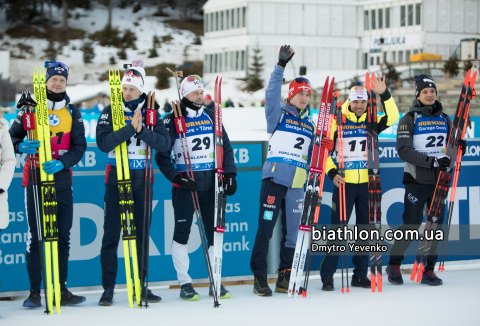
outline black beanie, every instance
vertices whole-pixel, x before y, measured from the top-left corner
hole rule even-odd
[[[420,93],[423,89],[431,87],[434,88],[436,93],[437,93],[436,85],[435,84],[432,77],[425,75],[415,76],[415,81],[416,97],[418,97]]]

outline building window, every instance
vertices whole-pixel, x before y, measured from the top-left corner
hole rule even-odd
[[[413,54],[417,54],[418,53],[418,49],[414,49],[413,52]]]
[[[372,10],[371,13],[371,28],[372,30],[376,29],[376,13],[375,15],[376,11],[374,10]]]
[[[221,15],[220,22],[220,30],[224,30],[224,13],[222,10],[220,17]]]
[[[242,27],[246,27],[246,7],[243,7],[243,12],[242,23]]]
[[[225,61],[225,70],[226,72],[229,71],[229,67],[228,64],[229,60],[228,59],[228,54],[229,56],[228,52],[226,52],[224,53]]]
[[[390,28],[390,14],[391,8],[386,8],[385,11],[385,28]]]
[[[228,9],[226,12],[226,26],[225,26],[227,30],[230,28],[230,12]]]
[[[241,52],[241,71],[244,71],[245,69],[245,52],[243,49]]]
[[[369,11],[364,11],[364,30],[369,30]]]
[[[395,63],[396,61],[396,53],[394,50],[392,53],[392,63]]]
[[[240,8],[237,8],[237,13],[236,18],[237,16],[236,23],[236,27],[239,28],[240,28]]]
[[[379,65],[380,65],[380,56],[377,56],[376,59],[376,64]]]
[[[405,6],[401,6],[400,9],[400,26],[405,26],[406,13],[405,8],[406,10]]]
[[[399,50],[398,62],[401,63],[403,62],[403,56],[404,52],[401,50],[400,52]]]
[[[374,64],[374,58],[372,55],[370,58],[370,66],[373,66]]]
[[[363,53],[362,68],[363,69],[368,69],[368,53]]]
[[[231,9],[231,27],[232,29],[235,28],[234,19],[235,13],[235,9]]]
[[[412,26],[413,24],[413,5],[408,5],[408,26]]]
[[[383,52],[383,64],[387,63],[388,59],[387,61],[387,52]]]
[[[219,29],[220,24],[219,19],[219,13],[217,12],[215,13],[216,17],[215,22],[216,22],[215,27],[215,31],[218,31]]]
[[[410,62],[410,60],[411,50],[406,50],[406,62]]]
[[[235,71],[238,71],[239,69],[239,51],[236,51],[236,55],[235,66]]]
[[[418,2],[415,6],[415,18],[416,16],[415,23],[416,25],[420,25],[421,23],[421,4],[419,3]]]
[[[215,30],[215,23],[214,19],[215,19],[214,15],[216,14],[212,13],[210,15],[210,32],[216,31]]]
[[[379,29],[383,28],[383,9],[378,9],[378,27]]]

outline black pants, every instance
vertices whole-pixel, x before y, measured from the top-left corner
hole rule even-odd
[[[424,218],[424,205],[427,204],[427,209],[429,209],[435,190],[435,185],[423,185],[415,183],[405,183],[404,212],[402,216],[403,222],[404,224],[398,228],[403,231],[413,229],[418,230]],[[404,259],[407,250],[412,241],[403,239],[405,240],[395,241],[391,251],[389,265],[400,265]],[[437,259],[439,241],[433,241],[428,257],[427,264],[425,268],[426,271],[431,271],[434,269]],[[442,229],[444,215],[441,215],[438,220],[438,225],[437,230]]]
[[[194,208],[192,198],[192,192],[184,188],[172,187],[172,204],[174,209],[175,221],[173,240],[180,244],[187,245],[194,215]],[[213,245],[214,222],[215,206],[215,189],[203,191],[197,191],[203,223],[209,247]]]
[[[102,241],[101,254],[102,278],[102,285],[104,289],[114,288],[116,279],[118,266],[117,251],[121,234],[121,223],[119,203],[119,196],[118,187],[107,184],[104,199],[104,233]],[[144,279],[140,280],[143,286],[147,271],[146,265],[147,249],[147,242],[143,243],[143,229],[145,188],[133,190],[134,204],[134,215],[136,230],[136,242],[139,273],[141,274],[142,258],[142,247],[144,244],[144,258],[143,256],[144,266],[143,273]]]
[[[345,190],[346,218],[347,225],[350,218],[354,206],[355,204],[356,220],[356,224],[359,230],[368,228],[369,220],[368,193],[368,183],[356,184],[345,183]],[[333,276],[337,268],[338,264],[339,255],[331,253],[325,255],[320,267],[320,272],[321,278],[329,276]],[[352,261],[354,266],[353,272],[355,276],[366,276],[368,267],[369,255],[365,253],[358,253],[354,252]],[[335,186],[334,189],[332,199],[332,213],[331,217],[332,229],[340,228],[339,188]],[[341,245],[341,241],[327,241],[327,245]],[[368,241],[357,240],[355,245],[367,245]]]
[[[63,289],[66,285],[68,272],[68,267],[70,231],[73,219],[73,200],[72,187],[56,190],[57,208],[58,242],[59,276],[60,276],[60,284]],[[26,210],[28,225],[29,227],[26,256],[27,267],[30,283],[30,290],[35,291],[40,290],[42,281],[41,267],[39,251],[37,225],[34,200],[33,195],[33,188],[30,183],[26,190]],[[41,206],[41,195],[39,198],[42,232],[43,239],[43,212]]]
[[[301,214],[303,207],[303,188],[290,189],[285,186],[277,184],[270,179],[263,179],[260,194],[260,201],[259,224],[253,249],[250,264],[251,269],[255,276],[267,273],[267,259],[269,244],[281,208],[282,211],[282,238],[280,244],[280,259],[279,270],[290,269],[292,265]]]

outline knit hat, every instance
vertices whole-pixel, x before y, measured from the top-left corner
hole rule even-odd
[[[183,79],[182,83],[181,84],[180,90],[182,98],[186,96],[190,93],[197,90],[202,90],[204,89],[203,85],[202,80],[198,75],[190,75]]]
[[[367,90],[365,86],[362,86],[360,82],[356,82],[355,86],[351,88],[349,95],[349,102],[357,101],[358,100],[363,100],[367,101],[368,99],[368,94]]]
[[[208,93],[205,97],[205,99],[210,99],[211,100],[212,99],[210,95]]]
[[[68,68],[65,64],[61,62],[51,61],[46,61],[45,64],[45,68],[47,68],[46,73],[46,77],[45,82],[48,82],[49,79],[55,75],[59,76],[63,76],[68,82]]]
[[[130,85],[134,86],[142,93],[144,93],[145,72],[144,68],[144,64],[143,60],[139,59],[140,60],[132,60],[132,67],[128,68],[124,73],[122,80],[121,85]]]
[[[311,90],[310,83],[307,78],[300,77],[295,79],[289,84],[288,97],[289,100],[298,93],[303,91],[307,91],[311,96]]]
[[[415,78],[415,90],[416,88],[415,96],[418,97],[420,93],[423,89],[431,87],[435,89],[436,93],[437,93],[436,85],[435,84],[433,81],[432,77],[425,75],[421,75],[416,77]]]

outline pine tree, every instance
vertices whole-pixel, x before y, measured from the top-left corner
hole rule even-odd
[[[246,86],[243,90],[254,92],[264,87],[264,82],[260,76],[264,69],[263,66],[265,65],[261,61],[263,57],[260,54],[261,50],[259,49],[257,44],[257,47],[252,49],[253,53],[252,62],[251,66],[249,67],[249,71],[246,80]]]
[[[83,54],[83,61],[85,64],[92,63],[95,56],[95,54],[93,46],[93,42],[87,42],[85,43],[84,43],[82,48]]]
[[[54,43],[52,40],[50,40],[48,46],[44,51],[45,57],[45,59],[53,61],[56,61],[57,53],[57,49],[55,48]]]
[[[160,43],[159,39],[157,35],[154,35],[153,38],[152,43],[152,47],[153,48],[149,49],[149,58],[154,58],[159,56],[157,51],[156,48],[159,47],[160,47]]]
[[[111,55],[109,59],[109,63],[113,65],[116,64],[116,60],[114,55]]]
[[[123,46],[117,53],[118,58],[121,60],[127,60],[127,55],[126,50]]]
[[[159,68],[156,74],[157,79],[156,88],[160,90],[163,89],[167,89],[170,87],[169,82],[170,73],[168,70]]]

